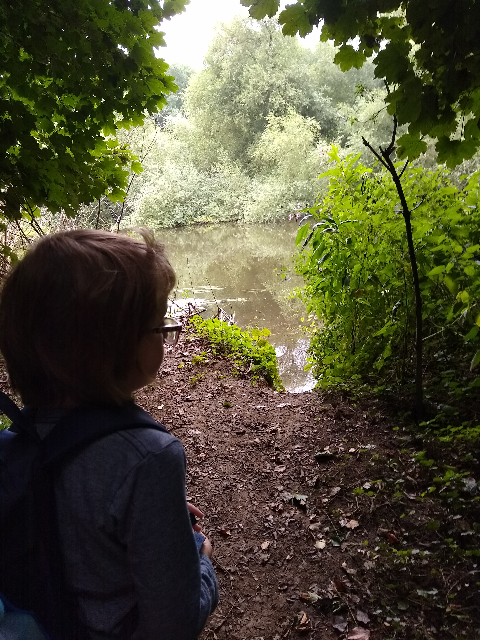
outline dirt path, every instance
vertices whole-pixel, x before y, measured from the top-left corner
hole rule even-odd
[[[221,587],[221,602],[203,634],[202,639],[282,640],[304,636],[316,640],[414,638],[474,638],[442,631],[434,603],[416,594],[414,586],[426,590],[433,587],[428,572],[392,565],[392,584],[384,585],[379,582],[386,579],[381,549],[410,546],[407,527],[423,532],[421,552],[429,548],[432,537],[422,524],[432,518],[431,506],[416,515],[415,508],[406,517],[404,502],[415,501],[421,479],[409,475],[411,487],[402,487],[400,506],[386,492],[385,486],[408,471],[399,458],[405,439],[394,437],[391,424],[378,405],[324,402],[316,392],[301,394],[278,393],[263,385],[252,387],[248,378],[232,377],[229,361],[210,359],[194,365],[191,357],[208,349],[199,339],[180,342],[175,353],[168,355],[156,385],[146,389],[137,401],[184,442],[188,460],[188,498],[206,513],[203,528],[214,544],[214,560]]]

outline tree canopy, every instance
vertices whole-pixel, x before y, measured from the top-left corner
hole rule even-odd
[[[480,144],[480,4],[474,0],[443,0],[435,2],[420,0],[351,0],[347,3],[339,0],[298,0],[280,12],[279,19],[284,34],[305,36],[317,25],[322,24],[321,40],[334,40],[339,49],[335,60],[342,70],[361,67],[368,58],[374,56],[375,75],[385,81],[390,88],[386,99],[389,113],[396,116],[398,123],[408,125],[408,132],[398,139],[398,157],[416,158],[426,150],[425,135],[434,138],[439,162],[445,162],[451,167],[473,156]],[[250,15],[258,20],[279,13],[279,0],[241,0],[242,5],[250,7]]]
[[[73,213],[82,202],[89,202],[106,193],[113,200],[123,198],[130,167],[137,171],[141,168],[127,148],[116,141],[115,134],[118,128],[142,124],[144,112],[153,113],[166,103],[166,95],[177,87],[167,73],[168,65],[155,55],[154,48],[164,44],[163,35],[156,27],[165,19],[183,10],[189,0],[53,0],[47,3],[41,0],[3,0],[0,5],[0,211],[6,218],[17,219],[25,214],[35,215],[41,206]]]
[[[301,46],[297,39],[283,37],[276,19],[259,22],[237,18],[227,25],[222,25],[212,43],[205,60],[204,69],[194,76],[186,91],[184,109],[203,137],[214,145],[211,155],[215,163],[220,144],[232,160],[248,163],[250,146],[258,140],[268,123],[270,116],[282,117],[293,111],[307,118],[313,118],[319,123],[319,132],[324,139],[331,141],[335,139],[339,125],[337,103],[342,102],[354,103],[355,85],[375,86],[371,65],[365,65],[365,69],[341,73],[332,62],[335,50],[331,45],[320,43],[315,52]]]

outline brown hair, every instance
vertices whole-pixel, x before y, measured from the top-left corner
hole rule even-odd
[[[125,401],[130,394],[125,388],[125,380],[135,366],[139,343],[164,305],[175,282],[175,274],[162,248],[149,232],[141,231],[144,242],[123,235],[91,230],[72,230],[46,236],[34,244],[6,278],[0,297],[0,350],[5,358],[12,386],[19,392],[24,403],[36,406],[61,406],[66,400],[84,404]]]

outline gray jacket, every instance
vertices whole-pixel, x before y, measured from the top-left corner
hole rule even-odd
[[[185,484],[185,455],[181,442],[170,434],[147,428],[138,428],[114,433],[92,443],[65,465],[55,484],[56,503],[59,523],[60,545],[65,565],[67,587],[74,597],[78,616],[88,640],[193,640],[197,638],[210,614],[218,604],[218,585],[210,559],[198,550],[202,541],[199,535],[194,536],[186,505]],[[40,415],[37,430],[44,436],[59,417]]]

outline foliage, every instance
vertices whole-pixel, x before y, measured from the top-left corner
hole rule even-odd
[[[154,54],[154,48],[164,44],[162,33],[155,28],[163,20],[183,10],[187,0],[167,0],[161,3],[157,0],[113,0],[67,0],[48,4],[39,0],[6,1],[0,4],[0,209],[4,217],[11,219],[39,216],[38,208],[44,206],[53,211],[63,210],[68,214],[74,214],[81,203],[89,202],[106,194],[114,201],[124,198],[129,169],[138,172],[141,168],[129,150],[114,138],[118,128],[142,124],[144,112],[153,113],[166,102],[166,95],[177,88],[167,73],[168,65]]]
[[[6,429],[10,427],[11,423],[11,420],[4,415],[2,414],[0,417],[0,430]]]
[[[143,162],[145,172],[134,179],[130,193],[130,202],[135,214],[125,224],[145,225],[156,228],[191,224],[233,221],[257,222],[285,219],[300,206],[304,206],[314,198],[317,192],[317,175],[321,171],[323,159],[317,152],[315,138],[316,124],[292,112],[283,117],[269,117],[267,127],[251,150],[251,164],[257,169],[253,177],[239,163],[231,161],[221,150],[217,151],[216,161],[208,170],[198,163],[195,148],[198,150],[198,133],[189,121],[181,120],[171,124],[161,131],[151,125],[147,137],[153,143]],[[139,147],[135,143],[131,146],[140,156]]]
[[[374,86],[373,74],[368,67],[360,74],[347,74],[338,89],[340,74],[334,64],[332,46],[321,43],[314,52],[300,46],[298,40],[282,36],[276,21],[262,21],[259,26],[251,21],[236,19],[229,25],[222,26],[207,55],[204,69],[192,78],[185,95],[185,110],[204,140],[212,146],[211,156],[215,158],[215,150],[221,145],[231,160],[238,161],[248,166],[249,150],[258,140],[267,126],[270,117],[281,118],[292,112],[306,118],[314,118],[322,137],[331,141],[335,136],[338,120],[335,105],[344,99],[353,104],[355,84],[361,82],[370,87]]]
[[[347,3],[328,0],[298,0],[281,11],[279,17],[284,34],[304,36],[322,21],[322,40],[333,40],[339,48],[335,58],[342,71],[361,67],[368,58],[374,56],[375,74],[393,88],[386,98],[389,114],[396,114],[399,124],[408,124],[408,131],[399,139],[399,151],[402,157],[416,158],[426,150],[426,142],[422,139],[426,134],[437,140],[436,147],[439,162],[446,162],[451,167],[471,157],[480,146],[480,7],[476,0],[450,0],[428,3],[423,0],[352,0]],[[257,19],[275,15],[279,9],[279,0],[241,0],[242,4],[250,7],[250,15]]]
[[[224,25],[211,46],[205,61],[205,68],[193,78],[186,92],[185,107],[189,117],[207,140],[212,140],[215,145],[220,141],[231,160],[248,161],[248,150],[265,128],[269,114],[282,117],[292,108],[302,115],[313,115],[304,113],[304,89],[301,64],[303,51],[296,40],[284,38],[273,21],[261,23],[260,28],[253,28],[252,24],[245,20],[236,19],[229,25]],[[333,122],[333,111],[326,98],[315,115],[329,127]]]
[[[248,372],[252,374],[252,382],[263,376],[270,386],[280,391],[284,390],[281,380],[278,373],[276,356],[274,348],[265,339],[271,332],[267,329],[259,329],[243,330],[239,327],[214,318],[205,320],[197,315],[190,320],[199,335],[208,339],[213,348],[233,359],[236,366],[248,366]]]
[[[373,71],[366,66],[361,70],[342,74],[333,62],[335,50],[329,43],[319,43],[314,52],[303,48],[293,39],[283,37],[277,24],[271,21],[258,25],[252,21],[236,20],[231,24],[222,26],[210,49],[203,70],[190,77],[181,111],[158,127],[149,122],[121,137],[143,161],[144,172],[133,180],[128,199],[135,214],[124,223],[146,225],[158,228],[188,224],[230,221],[261,222],[285,219],[314,199],[318,192],[317,175],[325,170],[326,156],[321,150],[329,145],[326,140],[345,128],[338,102],[352,104],[359,99],[355,94],[355,83],[360,81],[366,92],[374,89]],[[146,156],[142,151],[146,147],[150,150]]]
[[[155,121],[162,127],[171,119],[177,116],[183,112],[183,105],[185,97],[185,93],[191,78],[194,73],[194,69],[185,64],[171,64],[167,72],[173,76],[178,89],[175,94],[170,94],[167,98],[167,103],[158,114],[155,115]]]
[[[335,166],[326,173],[330,180],[329,195],[308,210],[308,220],[298,229],[297,242],[303,249],[298,258],[297,269],[304,277],[306,285],[301,294],[320,322],[310,345],[314,374],[322,386],[367,377],[403,380],[408,373],[414,329],[413,288],[403,223],[393,182],[387,173],[376,174],[358,162],[358,155],[341,159],[334,147],[330,154]],[[406,170],[402,179],[412,217],[413,237],[416,249],[423,303],[423,315],[427,334],[424,339],[431,361],[444,370],[453,359],[470,364],[473,370],[478,364],[480,340],[480,247],[479,174],[474,174],[462,190],[452,185],[446,171],[439,169],[434,172],[412,167]]]

